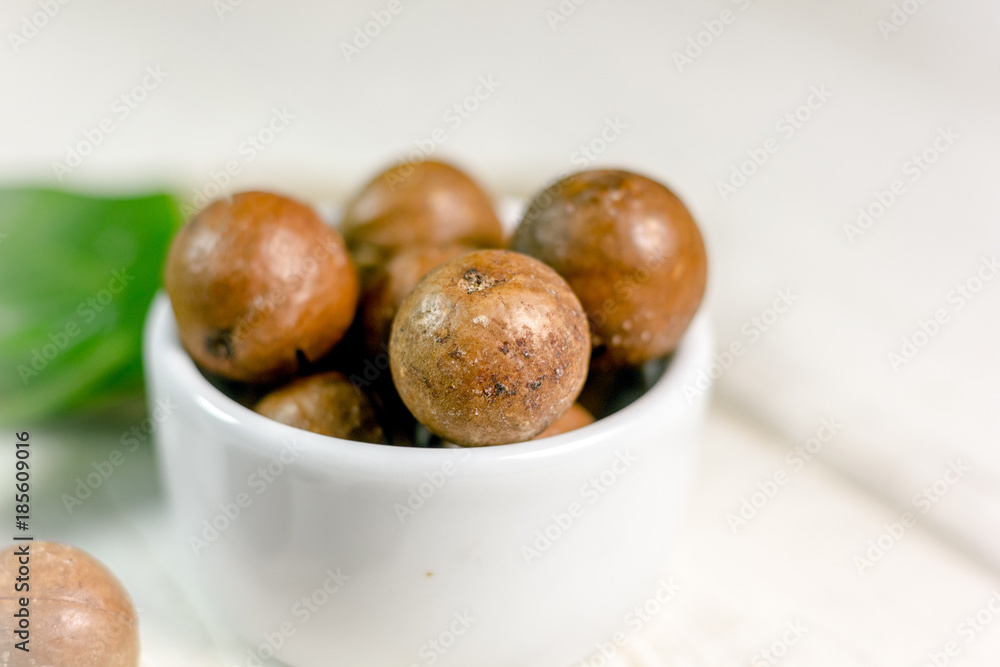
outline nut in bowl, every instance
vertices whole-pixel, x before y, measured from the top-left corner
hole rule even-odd
[[[289,427],[257,414],[221,393],[203,377],[180,345],[167,297],[159,296],[148,319],[145,350],[150,400],[169,399],[178,406],[174,417],[160,425],[158,453],[181,531],[213,600],[260,658],[272,654],[293,667],[424,664],[431,643],[450,632],[458,614],[475,620],[434,664],[461,667],[547,667],[573,664],[625,626],[625,614],[654,591],[676,531],[691,478],[706,394],[689,401],[683,393],[710,361],[712,351],[707,319],[697,316],[662,377],[633,404],[586,427],[547,439],[495,447],[426,449],[382,446],[333,438]],[[340,574],[335,592],[328,580]]]
[[[587,361],[575,347],[588,344],[587,316],[561,277],[536,259],[504,250],[480,250],[450,259],[419,282],[394,317],[390,364],[369,384],[399,386],[398,411],[421,419],[439,438],[477,447],[419,446],[420,436],[383,444],[347,440],[289,426],[249,409],[260,397],[239,403],[207,380],[184,347],[169,298],[159,295],[147,320],[144,350],[150,401],[169,400],[178,406],[175,417],[159,425],[158,456],[181,533],[208,591],[230,624],[248,641],[244,664],[261,664],[273,656],[294,667],[318,667],[331,664],[554,667],[585,659],[597,643],[625,631],[628,611],[655,592],[690,484],[707,394],[684,395],[710,361],[712,350],[706,314],[697,314],[671,356],[625,372],[600,371],[580,394]],[[455,299],[443,310],[456,315],[448,341],[473,356],[484,339],[496,349],[478,355],[485,370],[464,375],[451,349],[423,351],[422,332],[442,340],[434,328],[420,327],[421,298]],[[503,303],[522,303],[541,331],[566,348],[552,359],[514,358],[516,340],[504,351]],[[436,396],[453,384],[469,394],[473,410],[464,421],[475,423],[475,411],[506,410],[505,434],[479,441],[461,420],[441,426],[433,418]],[[618,410],[592,396],[623,388],[621,377],[630,378],[634,400]],[[543,400],[528,393],[543,374],[551,382],[558,367],[568,379]],[[358,365],[378,357],[348,334],[342,343]],[[302,380],[292,380],[294,407],[319,405]],[[376,401],[382,419],[391,414],[383,387]],[[451,368],[455,377],[426,377],[437,367]],[[566,415],[552,437],[536,437]],[[468,336],[460,325],[467,314],[473,327]],[[463,262],[474,261],[480,281]]]

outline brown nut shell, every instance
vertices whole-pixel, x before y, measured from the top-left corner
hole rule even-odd
[[[263,397],[254,409],[260,414],[290,426],[333,437],[378,444],[385,442],[385,436],[368,396],[342,373],[331,371],[297,379]]]
[[[0,653],[2,664],[9,667],[137,667],[140,658],[139,627],[136,611],[126,589],[107,568],[87,553],[67,545],[51,542],[33,541],[20,543],[0,551],[0,581],[9,582],[10,586],[0,597],[0,632],[4,637],[4,646]],[[28,599],[29,633],[28,653],[15,648],[19,619],[14,616],[21,608],[21,597]],[[30,570],[25,580],[30,590],[19,592],[13,587],[16,579],[24,574],[23,566]],[[17,550],[27,547],[27,557]]]
[[[342,224],[344,236],[358,264],[365,272],[382,264],[402,249],[415,245],[437,245],[460,244],[478,248],[499,247],[503,242],[503,231],[490,199],[474,180],[456,167],[436,161],[398,163],[375,177],[347,207]]]
[[[705,289],[707,270],[706,254],[700,231],[686,207],[667,187],[646,177],[626,171],[596,170],[569,175],[533,198],[513,237],[511,248],[540,259],[560,273],[572,287],[587,312],[593,338],[595,367],[632,367],[672,352],[697,310]]]
[[[366,344],[370,351],[381,351],[388,343],[392,322],[400,305],[424,275],[444,262],[473,249],[468,246],[454,245],[444,246],[420,245],[402,250],[380,268],[361,295],[360,317]]]
[[[524,255],[504,250],[480,250],[456,257],[428,273],[404,301],[394,319],[390,343],[390,359],[393,380],[405,404],[419,421],[442,438],[464,446],[496,445],[527,440],[545,429],[573,404],[586,378],[590,350],[588,325],[581,304],[564,280],[545,264]]]
[[[246,382],[271,382],[298,370],[301,356],[311,363],[324,355],[343,337],[354,316],[360,289],[357,274],[340,234],[322,222],[311,208],[289,198],[265,192],[246,192],[215,202],[193,217],[177,234],[168,256],[165,278],[183,345],[200,367],[229,379]]]
[[[581,428],[590,424],[594,423],[595,419],[589,411],[578,403],[574,403],[569,409],[547,428],[533,438],[535,440],[563,434]]]

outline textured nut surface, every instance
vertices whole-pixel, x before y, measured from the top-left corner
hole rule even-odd
[[[370,351],[379,351],[388,343],[392,322],[400,305],[424,275],[447,260],[472,250],[469,246],[453,245],[444,246],[420,245],[402,250],[380,268],[363,292],[360,309],[365,341]]]
[[[299,355],[312,362],[326,354],[341,339],[354,317],[359,291],[358,276],[340,235],[321,221],[312,209],[294,200],[266,192],[246,192],[215,202],[193,217],[176,236],[167,259],[165,282],[173,307],[182,343],[197,364],[228,379],[247,382],[269,382],[293,373],[300,365]]]
[[[707,269],[705,250],[700,231],[683,203],[665,186],[638,174],[613,170],[596,170],[569,175],[533,198],[513,237],[511,248],[545,261],[565,278],[582,302],[590,321],[594,350],[593,364],[598,367],[634,366],[672,351],[698,309],[705,288]]]
[[[342,226],[344,236],[358,264],[366,271],[383,263],[402,249],[417,244],[437,245],[460,244],[478,248],[499,247],[503,240],[503,231],[489,197],[466,173],[450,165],[434,161],[397,164],[375,177],[347,207]]]
[[[532,439],[540,439],[566,433],[584,427],[596,421],[589,411],[578,403],[574,403],[569,409],[547,428]]]
[[[364,442],[381,443],[385,440],[383,431],[377,420],[372,404],[362,390],[351,383],[347,376],[339,372],[331,371],[297,379],[266,395],[254,408],[258,413],[287,425],[325,435]]]
[[[465,446],[495,445],[526,441],[546,428],[571,406],[586,379],[590,349],[587,319],[573,291],[551,268],[525,255],[503,250],[482,250],[462,255],[442,264],[425,276],[402,304],[393,323],[390,345],[391,374],[401,397],[416,418],[440,437]]]
[[[105,566],[83,551],[59,543],[32,541],[9,547],[0,553],[0,580],[11,584],[0,596],[0,629],[5,639],[0,653],[0,664],[10,667],[137,667],[140,657],[138,620],[132,601],[123,586]],[[19,597],[27,597],[30,616],[30,652],[14,649],[17,619],[12,615],[20,609]],[[13,585],[22,564],[16,551],[22,545],[28,545],[29,592],[16,592]]]

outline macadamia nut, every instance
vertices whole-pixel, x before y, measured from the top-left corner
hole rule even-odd
[[[19,543],[0,552],[0,581],[11,583],[21,577],[26,587],[18,591],[12,584],[0,597],[0,631],[5,639],[0,653],[0,663],[7,667],[138,667],[140,655],[138,617],[128,593],[114,575],[102,564],[85,552],[67,545],[51,542],[34,541]],[[22,609],[28,609],[30,633],[29,652],[15,648],[20,618],[14,615]]]
[[[564,178],[537,195],[530,204],[512,239],[511,248],[542,260],[566,279],[584,306],[591,324],[595,367],[633,367],[672,351],[696,312],[705,289],[707,270],[706,255],[701,233],[686,207],[668,188],[644,176],[625,171],[599,170],[581,172]]]
[[[342,373],[331,371],[297,379],[265,396],[254,409],[258,413],[285,424],[324,435],[363,442],[382,443],[385,439],[383,431],[377,420],[374,410],[367,396]]]
[[[457,244],[480,248],[499,247],[503,241],[503,231],[490,199],[480,187],[464,172],[450,165],[434,161],[399,163],[376,176],[346,209],[342,227],[345,238],[356,260],[366,274],[370,268],[379,266],[401,250],[414,245],[443,245]]]
[[[167,260],[165,283],[175,314],[181,341],[194,360],[203,368],[231,380],[247,382],[270,382],[289,375],[300,367],[300,357],[311,363],[324,355],[343,337],[354,317],[359,291],[358,277],[340,234],[322,222],[312,209],[288,198],[264,192],[246,192],[215,202],[195,216],[177,234]]]
[[[390,345],[392,378],[404,402],[417,419],[440,437],[464,446],[496,445],[527,440],[545,429],[573,404],[586,379],[590,349],[588,324],[580,303],[564,280],[549,267],[525,255],[503,250],[481,250],[462,255],[442,264],[425,276],[402,304],[393,323]]]

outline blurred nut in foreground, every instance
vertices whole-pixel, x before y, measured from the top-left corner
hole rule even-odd
[[[60,543],[34,541],[19,543],[0,552],[0,581],[4,582],[6,591],[0,598],[0,630],[5,642],[0,654],[4,667],[137,667],[140,655],[138,619],[132,601],[123,586],[105,566],[83,551]],[[28,653],[16,648],[26,617],[29,632]],[[27,616],[18,616],[22,609],[27,609]]]

